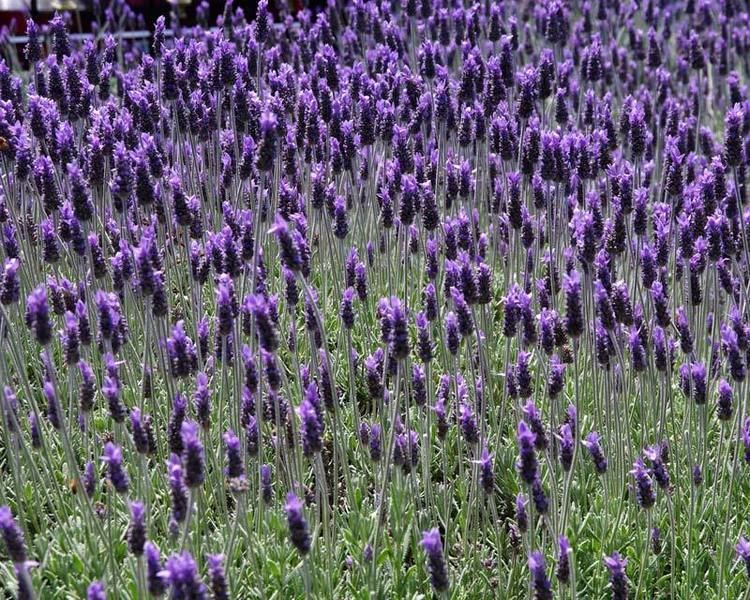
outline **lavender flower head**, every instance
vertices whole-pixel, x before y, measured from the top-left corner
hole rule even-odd
[[[127,494],[129,487],[129,478],[123,466],[122,458],[122,451],[120,447],[111,442],[107,442],[105,446],[102,461],[107,464],[108,474],[108,480],[116,492],[122,494]]]
[[[629,472],[634,476],[636,487],[636,499],[640,507],[644,509],[649,509],[654,505],[656,498],[650,473],[646,468],[643,461],[640,457],[633,463],[633,469]]]
[[[447,567],[444,557],[442,543],[439,529],[435,528],[428,531],[423,532],[420,544],[424,550],[427,557],[427,568],[429,573],[432,586],[438,592],[443,592],[448,590],[450,584],[448,576]]]
[[[486,447],[483,447],[480,459],[476,461],[480,468],[479,479],[480,485],[485,493],[490,496],[494,493],[495,485],[495,477],[493,463],[493,456]]]
[[[131,518],[127,534],[128,544],[128,548],[133,555],[138,557],[142,555],[144,551],[144,547],[146,540],[146,521],[145,507],[142,502],[135,501],[130,503],[130,512]]]
[[[207,560],[210,585],[214,600],[229,600],[229,590],[224,567],[224,555],[208,555]]]
[[[570,568],[571,570],[570,557],[572,550],[568,538],[564,536],[560,536],[558,543],[558,559],[556,571],[556,576],[559,581],[564,584],[568,583],[570,579]]]
[[[546,573],[546,564],[543,555],[538,551],[534,551],[529,555],[528,564],[531,577],[531,585],[533,592],[533,597],[537,600],[550,600],[553,598],[551,584]]]
[[[303,514],[301,501],[292,491],[287,495],[285,507],[291,542],[300,554],[304,556],[310,551],[311,543],[307,522]]]
[[[742,535],[735,547],[735,549],[738,560],[742,560],[745,565],[747,575],[750,579],[750,542]]]
[[[154,597],[160,597],[166,592],[168,583],[168,574],[164,572],[159,550],[155,545],[150,542],[146,542],[144,548],[144,552],[146,564],[147,591]]]
[[[0,509],[0,530],[7,553],[13,563],[17,565],[26,563],[27,558],[25,541],[23,531],[16,521],[9,507],[3,505]]]
[[[191,488],[196,487],[202,484],[205,478],[205,467],[204,450],[203,445],[199,438],[199,429],[198,424],[192,421],[184,421],[181,427],[181,435],[183,447],[183,461],[185,472],[185,482],[187,486]]]
[[[46,292],[44,286],[40,286],[29,295],[26,308],[26,321],[27,325],[40,345],[45,346],[52,341],[52,324],[50,318]]]
[[[225,449],[227,466],[225,470],[226,476],[230,479],[238,479],[244,477],[245,472],[242,455],[240,440],[232,430],[228,430],[223,435],[223,440]]]
[[[629,582],[625,571],[628,561],[617,552],[604,557],[603,561],[609,572],[610,588],[613,600],[627,600],[629,587]]]
[[[105,587],[103,583],[99,581],[94,581],[87,587],[87,600],[106,600],[106,591]]]
[[[523,532],[527,531],[529,524],[527,508],[528,501],[523,494],[519,493],[516,497],[515,502],[515,510],[514,517],[519,530]]]
[[[607,460],[603,453],[600,443],[601,439],[597,432],[590,432],[582,442],[589,452],[595,467],[597,474],[602,475],[607,471]]]
[[[519,447],[519,457],[516,466],[523,481],[530,485],[537,479],[538,473],[538,463],[535,450],[536,440],[536,436],[528,427],[525,422],[521,421],[518,425],[517,440]]]
[[[167,578],[172,589],[171,594],[172,598],[180,600],[203,600],[207,598],[206,589],[199,576],[197,565],[188,550],[181,553],[172,555],[167,559],[163,573]]]

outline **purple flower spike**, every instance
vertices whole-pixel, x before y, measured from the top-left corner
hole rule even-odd
[[[159,550],[155,545],[150,542],[146,542],[144,548],[146,564],[147,589],[150,594],[155,597],[160,597],[166,592],[167,586],[167,576],[163,569]]]
[[[196,348],[192,340],[186,334],[184,328],[184,321],[178,321],[172,331],[172,336],[167,339],[167,349],[172,376],[176,378],[185,378],[190,376],[197,370],[198,364]]]
[[[515,521],[519,531],[523,532],[527,531],[529,526],[528,515],[526,507],[528,502],[523,494],[519,493],[516,497],[515,504]]]
[[[292,492],[287,495],[285,507],[289,529],[290,537],[292,543],[299,553],[304,556],[310,551],[311,543],[307,522],[304,517],[302,509],[302,504],[298,497]]]
[[[640,457],[633,463],[633,468],[630,472],[634,477],[636,485],[636,499],[639,506],[644,509],[649,509],[655,504],[656,498],[650,473],[645,466],[643,461]]]
[[[0,507],[0,529],[7,553],[13,563],[17,565],[22,565],[26,563],[27,558],[25,541],[23,532],[13,516],[9,507],[5,506]]]
[[[466,444],[474,445],[479,442],[479,433],[472,409],[467,403],[462,403],[460,409],[460,413],[459,420]]]
[[[571,566],[570,561],[570,556],[572,553],[572,549],[566,536],[560,536],[558,543],[558,561],[556,571],[556,576],[561,583],[565,584],[569,583]]]
[[[733,389],[727,381],[722,379],[719,383],[718,387],[717,408],[717,418],[722,421],[727,421],[731,419],[733,412]]]
[[[601,439],[597,432],[590,432],[582,442],[589,452],[591,456],[597,474],[602,475],[607,471],[607,460],[603,453],[600,443]]]
[[[564,471],[567,472],[571,469],[575,445],[575,441],[573,437],[571,426],[567,423],[566,423],[561,426],[559,435],[560,453],[560,461]]]
[[[184,551],[180,554],[175,554],[169,557],[166,563],[164,572],[172,589],[172,597],[185,599],[204,600],[207,598],[206,590],[205,586],[200,579],[197,566],[189,552]]]
[[[224,567],[224,555],[208,555],[207,560],[210,585],[214,600],[229,600],[229,590]]]
[[[541,414],[532,400],[530,400],[522,407],[522,413],[525,421],[535,436],[535,446],[537,450],[543,451],[547,446],[548,442],[544,424],[542,420]]]
[[[750,579],[750,542],[742,535],[735,547],[736,552],[738,560],[742,560],[745,565],[747,575]]]
[[[20,281],[18,273],[20,266],[20,261],[16,258],[10,258],[5,260],[3,267],[2,273],[0,273],[0,302],[5,306],[18,302],[20,297]]]
[[[87,591],[87,600],[106,600],[106,592],[105,587],[103,583],[99,581],[94,581],[88,586]]]
[[[435,528],[428,531],[423,532],[420,544],[424,550],[427,557],[427,566],[433,588],[438,592],[444,592],[448,589],[450,584],[448,576],[447,565],[444,558],[443,548],[439,529]]]
[[[181,427],[181,434],[183,449],[183,460],[185,471],[185,482],[188,487],[193,488],[201,485],[205,478],[205,470],[204,449],[199,437],[199,429],[198,424],[192,421],[184,421]]]
[[[288,224],[281,215],[277,214],[273,226],[269,231],[276,239],[279,246],[280,258],[283,265],[292,272],[298,272],[302,269],[303,263],[299,245],[292,232]]]
[[[609,572],[610,587],[613,600],[627,600],[629,591],[629,582],[625,570],[628,563],[627,559],[623,558],[618,552],[614,552],[612,555],[604,557],[603,561]]]
[[[243,477],[245,473],[241,449],[240,440],[233,431],[229,430],[223,434],[223,438],[226,456],[227,465],[225,472],[229,479],[235,479]]]
[[[267,506],[273,502],[273,488],[271,467],[268,465],[262,465],[260,468],[260,476],[262,495],[263,500]]]
[[[538,551],[534,551],[529,555],[528,564],[531,577],[531,583],[535,600],[550,600],[553,598],[551,584],[546,572],[546,564],[543,555]]]
[[[108,470],[108,479],[115,491],[121,494],[127,494],[129,487],[129,479],[126,472],[123,467],[122,460],[122,449],[111,442],[107,442],[104,449],[104,453],[102,460],[107,464]]]
[[[494,494],[495,486],[495,476],[493,464],[494,457],[485,446],[484,447],[480,458],[477,462],[480,468],[480,485],[485,493],[490,496]]]
[[[518,425],[517,439],[519,447],[519,458],[516,466],[523,481],[530,485],[537,479],[538,473],[538,464],[535,450],[536,440],[536,436],[522,420]]]
[[[300,422],[300,433],[302,442],[303,454],[308,457],[311,457],[322,450],[322,439],[323,427],[322,416],[320,412],[320,401],[318,397],[317,386],[313,381],[308,387],[305,394],[305,398],[299,408]],[[316,401],[311,399],[316,397]]]
[[[26,313],[26,321],[27,325],[40,345],[45,346],[52,341],[52,331],[53,327],[50,318],[46,292],[44,286],[40,286],[30,294],[27,300]]]
[[[168,479],[168,483],[170,490],[171,512],[171,520],[176,524],[182,523],[187,515],[189,509],[188,502],[188,492],[185,482],[182,464],[179,456],[173,453],[167,463]]]
[[[144,551],[144,547],[146,540],[146,517],[144,504],[140,502],[135,501],[130,504],[130,512],[131,518],[127,536],[128,542],[128,547],[131,553],[135,556],[141,556]]]

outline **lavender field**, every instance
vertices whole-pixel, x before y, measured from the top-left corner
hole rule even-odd
[[[750,6],[738,0],[547,0],[330,0],[326,11],[288,14],[261,1],[254,20],[230,3],[216,23],[207,23],[208,5],[198,7],[198,27],[160,18],[147,40],[120,35],[138,27],[138,16],[118,0],[102,3],[93,39],[72,38],[72,17],[61,13],[45,26],[27,20],[25,47],[3,42],[0,81],[0,592],[5,598],[350,599],[750,598],[750,414],[747,370],[750,357],[750,215],[747,166],[750,162]]]

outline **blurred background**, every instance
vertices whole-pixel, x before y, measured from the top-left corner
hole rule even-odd
[[[97,14],[101,16],[113,2],[106,0],[0,0],[0,27],[7,28],[5,33],[9,35],[25,34],[25,21],[29,15],[39,24],[43,24],[50,20],[56,11],[66,11],[71,13],[70,27],[72,33],[87,33],[96,27]],[[120,0],[138,17],[138,26],[152,31],[156,19],[161,15],[168,17],[174,11],[179,11],[181,25],[190,26],[200,24],[201,13],[207,9],[207,22],[212,25],[224,9],[226,0]],[[295,13],[305,7],[314,9],[324,4],[324,0],[269,0],[269,5],[274,12]],[[257,8],[257,0],[234,0],[234,7],[242,8],[249,21],[254,18]],[[200,3],[205,6],[199,9]]]

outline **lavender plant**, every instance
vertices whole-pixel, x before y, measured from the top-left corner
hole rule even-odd
[[[212,25],[202,2],[195,27],[160,18],[146,40],[120,34],[139,27],[139,18],[122,0],[100,1],[92,40],[70,37],[70,15],[59,13],[45,26],[26,19],[27,42],[20,53],[3,32],[0,89],[0,580],[5,596],[21,598],[489,597],[738,598],[749,594],[750,523],[743,509],[750,497],[750,420],[746,374],[750,357],[750,261],[747,168],[750,157],[750,30],[747,6],[735,0],[624,3],[502,0],[330,0],[321,11],[290,12],[263,0],[252,18],[230,1]]]

